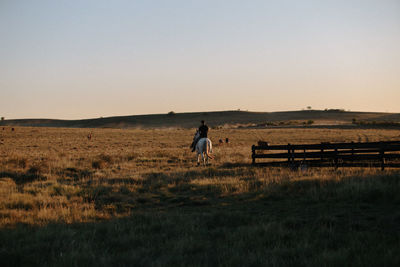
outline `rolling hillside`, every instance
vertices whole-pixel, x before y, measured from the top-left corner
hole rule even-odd
[[[188,128],[197,127],[202,118],[212,127],[221,127],[227,125],[236,125],[253,126],[262,125],[268,122],[292,122],[299,123],[310,120],[314,121],[314,125],[350,125],[353,119],[360,121],[374,121],[381,122],[385,121],[400,122],[400,114],[396,113],[351,112],[336,110],[306,110],[302,111],[270,112],[225,111],[213,112],[179,113],[165,114],[143,115],[124,116],[77,120],[37,119],[27,119],[5,120],[0,123],[3,126],[26,126],[49,127],[93,128],[156,128],[177,127]]]

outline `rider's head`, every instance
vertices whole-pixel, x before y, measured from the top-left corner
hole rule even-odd
[[[204,125],[205,123],[205,121],[203,120],[201,120],[201,124]]]

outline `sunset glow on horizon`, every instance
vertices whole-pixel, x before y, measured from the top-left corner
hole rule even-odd
[[[34,118],[77,119],[155,113],[235,110],[264,111],[269,112],[276,111],[299,110],[310,106],[315,109],[336,108],[355,111],[400,112],[400,0],[369,1],[354,0],[322,1],[311,0],[257,1],[23,1],[2,0],[0,4],[0,115],[7,119]]]

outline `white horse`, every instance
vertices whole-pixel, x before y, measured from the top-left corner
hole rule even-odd
[[[195,147],[195,148],[197,155],[197,165],[200,165],[200,156],[201,158],[204,166],[209,163],[208,162],[209,158],[213,159],[213,157],[209,154],[212,153],[212,143],[210,139],[206,138],[203,138],[199,139]],[[194,137],[194,140],[197,140],[199,137],[199,132],[197,131]]]

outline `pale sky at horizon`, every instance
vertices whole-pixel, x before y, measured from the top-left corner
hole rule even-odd
[[[27,1],[0,0],[0,115],[7,119],[34,118],[76,119],[156,113],[217,111],[224,110],[275,111],[298,110],[311,106],[316,109],[335,108],[358,111],[400,112],[400,0],[331,0],[215,1],[119,1],[72,1]]]

